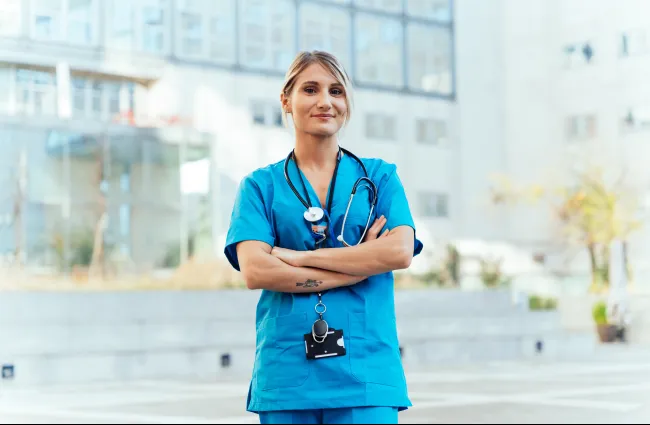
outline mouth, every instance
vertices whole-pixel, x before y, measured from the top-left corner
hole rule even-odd
[[[315,118],[317,118],[321,119],[326,120],[333,118],[334,118],[334,116],[330,114],[317,114],[319,115],[314,115]]]

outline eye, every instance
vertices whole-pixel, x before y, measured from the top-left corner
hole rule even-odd
[[[316,89],[313,87],[307,87],[303,90],[308,94],[314,94],[316,93]]]
[[[331,90],[331,94],[335,96],[339,96],[344,94],[344,91],[341,89],[339,88],[335,88]]]

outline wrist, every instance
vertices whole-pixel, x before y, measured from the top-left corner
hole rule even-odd
[[[311,264],[311,260],[313,257],[313,253],[316,251],[311,251],[307,250],[309,251],[302,251],[300,256],[299,258],[299,262],[301,267],[313,267]]]

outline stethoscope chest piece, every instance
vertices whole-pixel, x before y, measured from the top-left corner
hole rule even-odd
[[[324,215],[324,212],[321,208],[317,207],[310,207],[304,214],[304,218],[309,222],[316,222],[322,219]]]

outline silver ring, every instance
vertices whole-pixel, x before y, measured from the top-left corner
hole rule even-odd
[[[323,301],[319,301],[317,305],[316,303],[315,309],[316,313],[320,315],[325,313],[327,309],[326,305],[321,302]],[[323,310],[321,311],[319,311],[319,306],[322,306]]]

